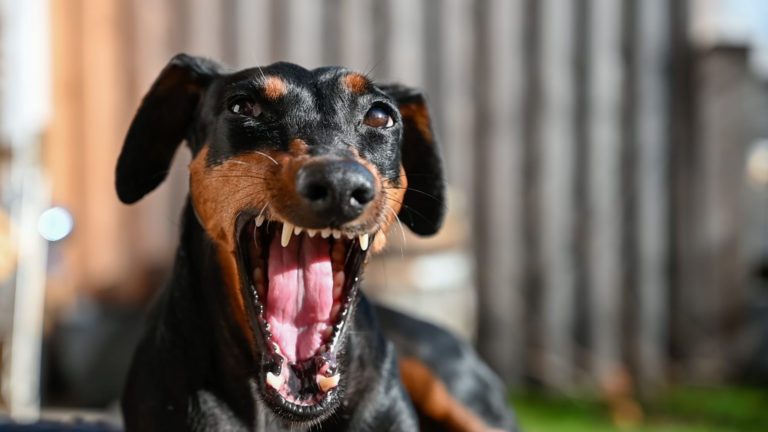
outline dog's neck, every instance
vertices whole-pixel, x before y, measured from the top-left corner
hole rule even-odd
[[[225,402],[239,417],[249,420],[254,416],[256,401],[253,386],[259,371],[259,362],[253,349],[251,335],[244,332],[235,318],[217,258],[216,247],[201,225],[189,200],[182,215],[182,228],[180,244],[176,260],[172,285],[167,292],[169,305],[162,313],[175,314],[174,319],[162,320],[173,324],[175,328],[171,329],[175,336],[181,335],[186,347],[184,355],[191,356],[181,360],[187,363],[195,363],[192,380],[197,381],[192,386],[210,390]],[[177,310],[185,310],[180,314]]]

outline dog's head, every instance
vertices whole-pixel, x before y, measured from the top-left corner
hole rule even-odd
[[[195,157],[190,165],[190,195],[197,218],[214,244],[233,312],[260,360],[260,395],[277,414],[289,420],[312,422],[324,418],[336,409],[344,383],[343,368],[337,361],[352,312],[359,278],[368,252],[382,248],[388,228],[399,221],[421,236],[435,234],[444,219],[444,187],[441,163],[423,94],[402,86],[378,86],[362,75],[339,68],[323,68],[310,71],[286,62],[229,74],[213,62],[180,54],[164,69],[145,98],[129,130],[116,170],[117,193],[124,203],[134,203],[163,182],[178,144],[186,139]]]

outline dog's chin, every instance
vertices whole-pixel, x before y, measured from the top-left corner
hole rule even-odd
[[[316,423],[331,415],[340,404],[345,380],[342,362],[344,337],[353,314],[360,275],[367,255],[367,237],[361,241],[360,237],[327,230],[298,230],[279,222],[266,220],[247,211],[238,216],[235,228],[239,271],[243,289],[242,294],[260,359],[259,386],[262,400],[277,416],[294,423]]]

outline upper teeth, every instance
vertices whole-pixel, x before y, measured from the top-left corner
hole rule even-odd
[[[288,222],[284,222],[281,237],[281,245],[286,248],[290,242],[292,235],[300,235],[304,229]],[[331,234],[336,239],[340,239],[342,235],[341,230],[334,230],[327,228],[322,230],[312,229],[305,229],[310,237],[314,237],[319,231],[322,238],[328,238]],[[369,243],[369,234],[358,235],[352,233],[346,232],[344,233],[349,239],[353,239],[357,236],[359,237],[359,243],[362,250],[367,250]],[[256,223],[258,227],[264,222],[264,218],[260,216],[261,217],[256,218]]]

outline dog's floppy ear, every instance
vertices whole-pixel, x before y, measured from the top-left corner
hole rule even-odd
[[[442,161],[431,123],[429,112],[424,95],[421,91],[395,84],[378,87],[397,102],[404,125],[401,153],[402,161],[408,185],[399,214],[401,221],[409,226],[412,231],[419,235],[426,236],[435,234],[442,225],[446,213],[444,173]]]
[[[178,145],[187,137],[195,117],[199,103],[206,89],[218,72],[219,66],[208,60],[183,54],[179,54],[173,58],[160,74],[145,97],[128,131],[116,168],[116,187],[118,196],[123,203],[132,204],[157,187],[165,178]]]

